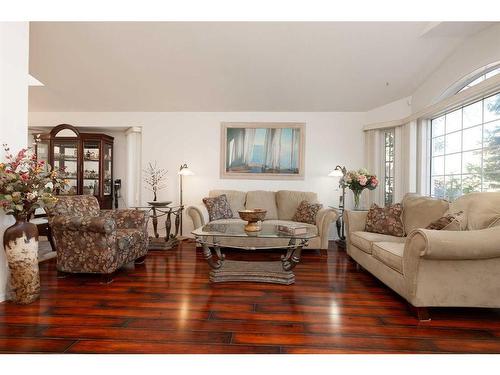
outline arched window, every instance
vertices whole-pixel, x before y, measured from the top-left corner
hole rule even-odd
[[[476,191],[500,191],[500,91],[484,98],[452,110],[431,119],[430,172],[430,192],[432,196],[452,200],[463,194]],[[458,92],[462,91],[500,73],[500,67],[497,66],[474,78],[460,88]]]
[[[457,91],[457,93],[465,90],[482,82],[487,79],[492,77],[498,74],[500,74],[500,66],[496,65],[494,66],[486,69],[482,72],[481,72],[479,76],[475,75],[471,78],[469,78],[469,79],[465,85]]]

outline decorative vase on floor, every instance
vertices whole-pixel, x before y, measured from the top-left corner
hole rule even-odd
[[[17,222],[5,230],[3,242],[10,272],[9,285],[10,300],[15,303],[22,304],[28,304],[38,299],[40,294],[40,282],[38,262],[38,231],[36,225],[28,222],[25,215],[20,215],[15,217]]]

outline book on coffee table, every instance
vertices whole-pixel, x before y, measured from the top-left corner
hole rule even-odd
[[[278,225],[278,231],[281,232],[293,235],[297,235],[306,234],[307,232],[307,227],[303,225],[297,224],[298,225],[290,224],[280,224],[282,225]]]

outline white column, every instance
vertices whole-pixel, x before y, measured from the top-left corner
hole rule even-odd
[[[142,153],[142,127],[131,127],[126,131],[127,147],[127,186],[125,186],[123,190],[126,198],[126,203],[128,207],[141,206],[141,192],[142,170],[142,161],[141,157]]]
[[[29,22],[0,22],[0,145],[6,142],[14,153],[26,146],[28,134],[28,76],[29,42]],[[5,229],[13,223],[12,217],[0,212],[0,301],[5,301],[8,272],[3,245],[3,236]],[[3,150],[1,150],[1,161],[3,158]]]

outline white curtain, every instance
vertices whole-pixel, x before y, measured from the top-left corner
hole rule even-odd
[[[422,155],[419,149],[420,145],[419,138],[419,134],[416,121],[412,121],[408,123],[394,128],[394,182],[393,203],[400,202],[406,193],[411,192],[420,192],[421,189],[417,188],[417,184],[420,180],[417,167],[421,164]],[[365,164],[367,169],[371,172],[377,175],[380,183],[378,188],[364,195],[365,199],[365,204],[368,208],[373,202],[384,206],[385,155],[384,142],[384,135],[385,129],[373,129],[365,131]]]
[[[253,155],[254,143],[255,139],[256,129],[254,128],[248,128],[244,130],[244,151],[243,164],[248,165],[246,166],[250,165]]]
[[[379,205],[383,205],[383,179],[384,177],[382,168],[384,155],[383,152],[383,141],[382,132],[379,130],[369,130],[365,132],[365,165],[367,169],[378,177],[380,183],[378,188],[374,190],[369,190],[362,195],[364,202],[363,206],[370,207],[373,202]]]
[[[280,167],[279,163],[281,148],[281,129],[269,129],[266,135],[265,151],[265,167],[269,169],[279,169]]]
[[[412,121],[404,125],[395,128],[395,151],[394,194],[394,202],[400,202],[406,193],[413,192],[411,193],[417,192],[417,125],[416,121]]]
[[[294,128],[292,130],[292,145],[291,156],[290,169],[296,169],[298,168],[298,164],[300,149],[300,129]]]

